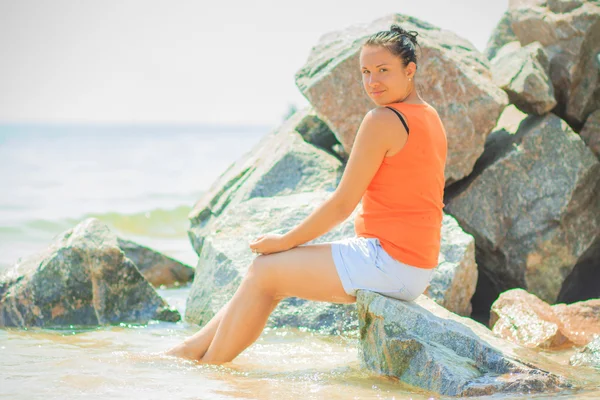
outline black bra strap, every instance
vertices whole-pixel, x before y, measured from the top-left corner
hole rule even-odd
[[[400,113],[398,111],[391,107],[386,107],[393,111],[400,119],[405,128],[406,128],[407,134],[409,133],[409,129],[404,119]]]

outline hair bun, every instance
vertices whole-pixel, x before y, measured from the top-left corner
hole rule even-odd
[[[404,35],[408,36],[415,45],[417,41],[416,39],[418,35],[418,32],[414,31],[407,31],[398,25],[396,24],[392,24],[390,28],[390,31],[395,33],[399,35]]]

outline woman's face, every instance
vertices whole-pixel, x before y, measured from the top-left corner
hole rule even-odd
[[[399,102],[405,99],[411,91],[412,83],[409,79],[414,77],[414,62],[409,63],[408,67],[404,67],[401,60],[384,47],[378,46],[363,46],[360,55],[360,64],[362,76],[363,86],[368,96],[378,105],[382,105]]]

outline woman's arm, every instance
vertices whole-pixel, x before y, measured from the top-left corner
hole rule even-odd
[[[323,203],[298,225],[283,236],[283,239],[289,249],[310,241],[328,232],[347,218],[351,214],[352,210],[348,211],[339,201],[338,197],[334,194]]]
[[[331,196],[298,225],[281,238],[289,249],[310,241],[328,232],[343,221],[353,212],[380,166],[388,150],[403,139],[405,143],[407,136],[406,130],[391,110],[384,108],[376,108],[367,113],[360,125],[343,175],[339,185]]]

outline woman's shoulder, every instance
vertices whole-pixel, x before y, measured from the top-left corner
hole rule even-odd
[[[390,140],[394,141],[397,135],[398,130],[404,130],[405,128],[398,117],[395,112],[383,106],[379,106],[372,109],[365,115],[358,132],[363,131],[372,138],[376,136],[381,137],[384,141],[389,142]]]
[[[389,123],[390,121],[397,120],[398,118],[396,113],[387,106],[389,105],[385,105],[381,106],[378,106],[370,110],[367,114],[372,120],[377,121],[381,123]]]

